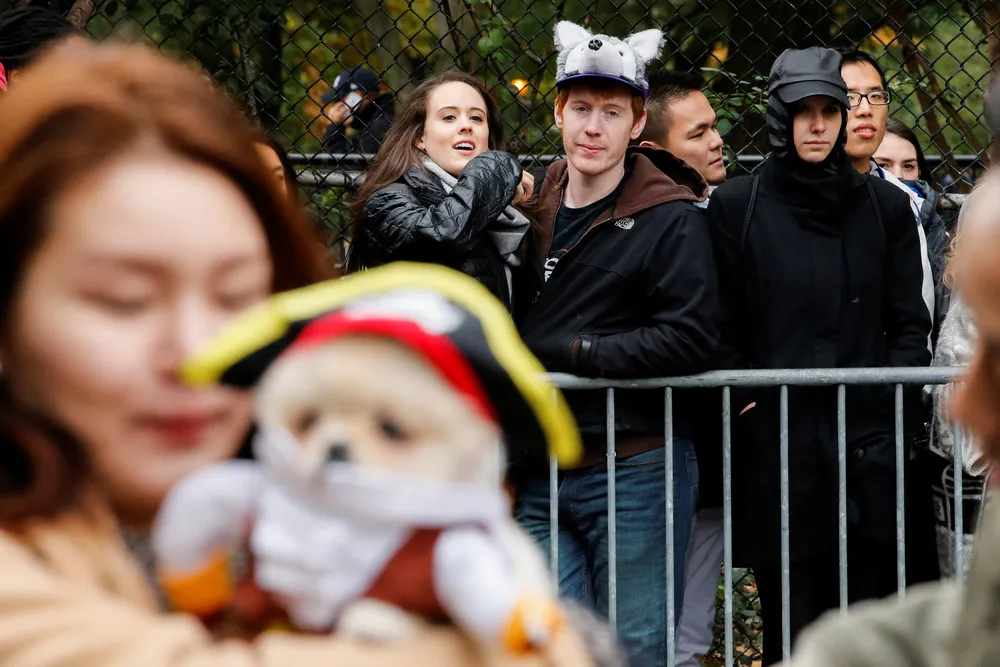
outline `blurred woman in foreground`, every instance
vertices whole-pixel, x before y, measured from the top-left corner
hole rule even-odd
[[[379,648],[326,637],[265,633],[253,640],[218,641],[193,618],[161,611],[146,572],[122,536],[128,532],[140,544],[169,488],[201,467],[235,455],[251,426],[250,398],[227,389],[192,390],[179,383],[179,363],[243,310],[273,293],[331,277],[328,260],[297,206],[286,197],[254,148],[262,139],[211,86],[183,68],[143,48],[74,44],[59,48],[26,71],[0,105],[0,503],[0,667],[228,667],[366,665],[472,665],[478,659],[453,631],[429,631],[409,644]],[[568,633],[557,662],[567,665],[587,664]]]

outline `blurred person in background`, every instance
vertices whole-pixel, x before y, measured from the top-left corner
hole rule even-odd
[[[65,39],[79,36],[79,32],[65,17],[47,8],[29,5],[25,7],[8,11],[0,15],[0,90],[4,90],[15,83],[24,68],[28,65],[48,47]]]
[[[381,83],[374,73],[362,66],[346,71],[337,76],[333,83],[332,90],[322,96],[324,117],[330,122],[324,133],[324,149],[330,153],[350,153],[373,154],[377,153],[384,138],[394,120],[394,97]]]
[[[181,667],[459,665],[480,665],[480,657],[456,631],[429,629],[407,643],[380,647],[324,636],[264,632],[222,641],[196,619],[161,608],[149,569],[147,533],[166,493],[175,483],[202,467],[236,455],[251,430],[251,396],[221,388],[193,390],[179,381],[181,362],[246,309],[272,294],[332,277],[329,261],[298,206],[286,198],[253,147],[263,141],[237,110],[195,74],[143,47],[104,47],[81,44],[58,48],[35,64],[0,101],[0,407],[0,667],[66,667]],[[589,663],[570,632],[553,657],[566,667]]]
[[[873,155],[876,164],[884,170],[890,172],[902,181],[921,181],[934,188],[934,178],[928,166],[920,144],[912,128],[895,118],[889,118],[886,123],[886,132],[879,147]]]
[[[297,174],[284,149],[278,141],[266,136],[255,144],[255,148],[260,158],[264,163],[282,192],[297,201],[299,200]]]
[[[349,273],[395,261],[416,261],[443,264],[476,278],[510,309],[515,308],[515,273],[520,272],[522,243],[532,225],[516,206],[533,194],[534,182],[531,174],[523,170],[517,158],[496,148],[502,144],[503,125],[499,108],[479,79],[460,71],[445,71],[421,83],[406,102],[354,199],[347,266]]]

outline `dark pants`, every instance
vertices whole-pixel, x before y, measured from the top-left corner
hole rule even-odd
[[[836,554],[831,558],[827,557],[792,563],[790,567],[790,626],[792,646],[802,630],[826,612],[839,607],[839,572],[838,559]],[[857,538],[848,540],[848,602],[852,603],[867,599],[876,599],[894,595],[897,589],[897,567],[895,544]],[[764,647],[763,666],[781,663],[783,645],[781,572],[780,565],[753,566],[760,603],[764,634]]]
[[[665,450],[660,447],[648,452],[619,460],[616,465],[617,587],[617,615],[618,637],[632,656],[646,664],[661,666],[666,664],[667,608],[665,485]],[[607,616],[609,606],[608,563],[608,494],[606,469],[603,465],[564,472],[558,491],[559,515],[559,574],[561,594]],[[693,446],[688,439],[674,438],[674,561],[675,619],[679,618],[683,602],[684,565],[697,497],[698,472]],[[518,490],[517,520],[549,554],[550,545],[549,484],[547,478],[526,481]]]

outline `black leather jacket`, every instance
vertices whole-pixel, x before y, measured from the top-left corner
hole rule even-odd
[[[378,190],[365,202],[364,211],[367,222],[360,237],[351,242],[352,264],[371,268],[394,261],[417,261],[446,265],[477,279],[510,309],[511,299],[503,259],[485,230],[512,201],[521,178],[522,168],[514,157],[502,151],[488,151],[477,156],[466,165],[451,192],[447,193],[438,178],[419,167],[412,168],[397,182]]]

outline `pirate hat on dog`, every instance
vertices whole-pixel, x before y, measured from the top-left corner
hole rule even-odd
[[[543,377],[544,369],[521,340],[507,311],[485,287],[466,275],[438,265],[400,262],[276,295],[242,316],[185,363],[182,373],[185,382],[195,386],[219,384],[243,388],[254,387],[274,361],[289,349],[328,341],[342,335],[358,334],[388,337],[421,355],[471,401],[470,406],[494,418],[508,443],[522,450],[536,453],[547,449],[562,467],[574,465],[580,457],[581,446],[577,427],[561,393]]]

